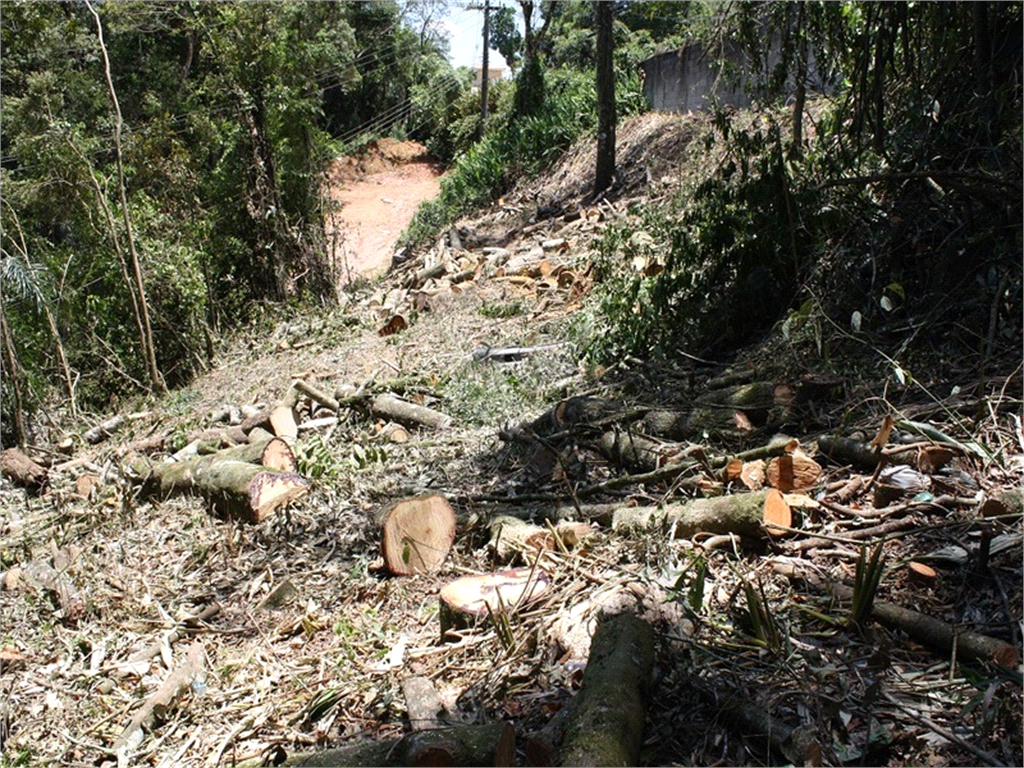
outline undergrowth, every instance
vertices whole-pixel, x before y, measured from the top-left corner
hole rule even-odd
[[[573,141],[596,126],[596,95],[593,79],[589,74],[564,70],[553,70],[547,74],[544,106],[538,114],[514,119],[507,112],[481,140],[456,159],[454,165],[442,179],[440,196],[420,207],[401,239],[401,244],[414,247],[427,242],[462,213],[495,200],[520,177],[536,173],[552,164]]]

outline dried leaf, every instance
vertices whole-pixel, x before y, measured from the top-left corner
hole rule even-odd
[[[892,429],[895,423],[891,414],[886,414],[879,431],[870,444],[876,451],[882,449],[888,443]]]

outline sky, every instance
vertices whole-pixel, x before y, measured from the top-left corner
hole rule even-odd
[[[464,3],[450,3],[447,15],[441,23],[450,35],[451,44],[449,59],[454,67],[464,66],[475,68],[482,65],[482,36],[483,14],[482,10],[468,10],[465,5],[478,5],[483,3]],[[489,52],[489,68],[505,67],[508,75],[506,64],[502,56],[492,48]]]

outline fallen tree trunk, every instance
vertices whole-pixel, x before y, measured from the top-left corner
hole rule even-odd
[[[685,449],[681,446],[673,443],[666,444],[626,431],[613,430],[602,434],[599,443],[600,451],[607,459],[630,469],[648,471],[654,470],[672,461],[684,465],[688,463],[695,464],[693,460],[677,462],[679,454]]]
[[[869,444],[850,438],[832,435],[822,435],[818,440],[819,451],[831,461],[842,464],[849,464],[858,469],[870,472],[875,470],[881,457],[881,453]],[[918,452],[916,448],[884,454],[886,464],[900,464],[916,466]]]
[[[90,429],[83,434],[83,438],[90,444],[96,444],[105,440],[122,427],[126,420],[124,415],[117,415]]]
[[[712,533],[716,534],[733,533],[740,535],[764,537],[766,491],[711,498],[702,498],[662,507],[619,507],[613,510],[609,519],[607,513],[602,511],[600,519],[610,523],[614,530],[623,531],[654,526],[673,527],[675,538],[688,538],[697,533]]]
[[[647,622],[627,613],[604,619],[594,634],[580,690],[569,705],[564,736],[559,755],[559,764],[565,766],[609,766],[638,765],[651,689],[651,679],[654,659],[653,630]]]
[[[276,509],[307,494],[310,488],[309,481],[294,473],[269,470],[259,465],[224,457],[217,453],[182,462],[152,462],[139,457],[130,464],[131,468],[140,478],[145,493],[166,497],[176,493],[199,492],[208,497],[220,511],[230,516],[238,516],[250,522],[257,523],[265,519]]]
[[[515,731],[511,724],[504,721],[482,725],[468,725],[436,730],[427,730],[411,733],[402,737],[357,743],[311,754],[299,752],[288,757],[282,764],[286,766],[310,766],[319,768],[373,766],[513,766],[515,758]]]
[[[9,478],[16,484],[33,491],[41,489],[46,484],[48,477],[48,470],[34,461],[19,449],[15,447],[0,451],[0,473]]]
[[[381,394],[373,398],[370,403],[371,410],[375,415],[382,416],[404,423],[432,427],[438,429],[446,429],[452,425],[452,417],[432,409],[409,402],[389,394]]]

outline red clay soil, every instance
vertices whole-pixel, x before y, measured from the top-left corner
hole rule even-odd
[[[330,173],[330,197],[341,206],[329,221],[327,235],[335,262],[340,268],[342,284],[361,276],[372,278],[386,271],[390,264],[397,239],[408,224],[420,203],[433,198],[439,193],[440,169],[428,156],[424,147],[414,142],[399,142],[388,138],[370,143],[361,155],[342,157],[335,161]]]

